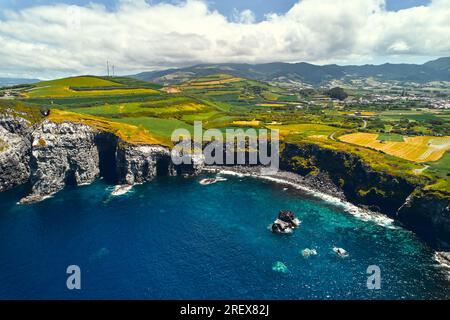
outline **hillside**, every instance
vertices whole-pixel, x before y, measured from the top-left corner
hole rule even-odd
[[[154,89],[145,87],[129,86],[125,85],[122,83],[105,78],[94,76],[79,76],[75,77],[72,77],[48,81],[39,82],[22,91],[22,96],[28,98],[58,98],[77,97],[110,95],[143,94],[150,94],[159,93]]]
[[[127,141],[156,141],[162,145],[171,146],[170,137],[174,129],[183,128],[192,132],[194,121],[202,120],[204,128],[279,128],[282,140],[314,144],[356,154],[377,170],[414,180],[418,178],[435,190],[443,191],[447,189],[446,176],[447,170],[441,168],[449,146],[448,112],[428,109],[412,109],[403,104],[390,110],[375,106],[346,106],[333,102],[320,90],[314,90],[306,95],[260,81],[221,72],[189,79],[178,84],[161,87],[152,83],[125,77],[81,76],[42,82],[18,90],[19,99],[15,100],[4,100],[0,105],[6,110],[11,107],[17,111],[35,110],[31,118],[32,122],[41,115],[34,113],[39,109],[51,109],[50,118],[60,121],[67,120],[90,124],[110,132],[115,132]],[[211,72],[210,68],[201,70],[206,73]],[[357,110],[361,117],[354,116]]]
[[[441,58],[421,65],[415,64],[392,64],[388,63],[381,65],[363,65],[359,66],[355,65],[342,66],[336,65],[325,65],[321,66],[302,62],[300,63],[284,63],[248,64],[203,64],[185,68],[146,72],[140,73],[132,76],[137,79],[155,82],[165,84],[172,84],[184,82],[194,78],[207,76],[220,73],[226,73],[237,77],[241,77],[265,81],[288,81],[301,82],[316,86],[325,84],[333,80],[340,80],[345,81],[369,78],[373,78],[382,81],[392,81],[413,82],[422,83],[434,81],[450,81],[450,58]]]

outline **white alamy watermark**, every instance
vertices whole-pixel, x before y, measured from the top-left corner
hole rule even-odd
[[[367,288],[370,290],[377,290],[381,289],[381,270],[379,266],[375,265],[370,265],[367,269],[366,273],[369,274],[369,275],[367,279]]]
[[[209,129],[203,132],[203,125],[201,121],[195,121],[193,136],[189,130],[182,128],[174,130],[172,134],[171,139],[174,144],[171,155],[172,161],[175,165],[190,164],[194,161],[201,159],[207,165],[260,165],[265,167],[269,172],[278,171],[279,167],[279,130],[257,129],[249,128],[245,130],[241,128],[236,129],[228,128],[223,130],[215,129]]]
[[[66,281],[66,285],[69,290],[75,290],[73,289],[80,290],[81,288],[81,270],[79,266],[77,265],[69,265],[66,270],[66,273],[69,274],[69,275]]]

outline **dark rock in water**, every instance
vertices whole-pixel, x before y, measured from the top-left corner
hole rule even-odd
[[[283,234],[288,234],[293,232],[293,228],[287,223],[278,219],[274,221],[271,227],[271,231],[274,233]]]
[[[292,211],[288,210],[281,210],[279,213],[278,217],[273,223],[271,227],[272,232],[277,233],[292,233],[294,228],[298,227],[300,225],[300,221],[296,218],[294,213]]]
[[[282,210],[279,212],[278,219],[279,219],[292,225],[296,224],[295,223],[294,220],[296,219],[295,216],[295,215],[292,211],[288,210]]]

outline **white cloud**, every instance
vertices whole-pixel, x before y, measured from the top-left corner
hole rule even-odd
[[[247,9],[240,12],[239,11],[235,9],[234,16],[233,14],[234,21],[239,23],[248,24],[254,23],[256,19],[254,14],[251,10]]]
[[[231,21],[216,11],[211,11],[205,1],[191,0],[177,4],[149,4],[144,1],[122,1],[113,12],[100,5],[91,4],[87,7],[60,5],[31,7],[17,12],[6,12],[0,22],[0,75],[30,75],[43,77],[67,74],[92,73],[103,73],[106,59],[114,62],[119,73],[130,73],[144,70],[194,64],[201,62],[246,62],[255,63],[277,61],[304,61],[322,63],[370,61],[401,54],[407,56],[441,56],[450,55],[450,0],[433,0],[430,5],[393,12],[386,11],[384,0],[301,0],[284,15],[269,14],[262,22],[255,22],[253,13],[249,10],[239,12],[237,18]]]

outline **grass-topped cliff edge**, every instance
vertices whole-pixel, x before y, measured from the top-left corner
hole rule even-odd
[[[170,136],[174,129],[183,128],[192,131],[194,121],[202,121],[204,129],[213,128],[264,128],[280,130],[281,141],[298,145],[312,144],[325,148],[355,155],[374,170],[402,178],[421,187],[421,190],[435,193],[440,196],[449,197],[449,161],[450,135],[442,135],[448,123],[449,114],[442,111],[438,114],[427,110],[411,112],[382,111],[370,106],[365,110],[358,110],[357,117],[351,106],[348,111],[340,104],[330,100],[321,92],[305,93],[278,87],[263,82],[222,74],[217,74],[189,80],[183,83],[166,87],[160,85],[125,77],[80,76],[41,82],[17,90],[18,96],[12,100],[0,100],[0,112],[8,112],[27,119],[32,124],[46,119],[56,122],[69,121],[89,125],[97,129],[113,133],[125,141],[136,144],[156,144],[171,147]],[[426,134],[412,135],[402,131],[402,117],[413,117],[407,128],[422,127]],[[442,119],[438,132],[431,132],[426,121],[436,121],[436,116]],[[416,118],[419,112],[430,115],[422,118]],[[47,117],[43,116],[42,110],[51,110]],[[396,114],[403,115],[397,119]]]

